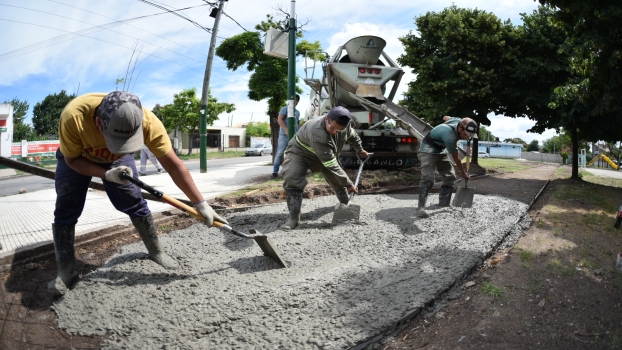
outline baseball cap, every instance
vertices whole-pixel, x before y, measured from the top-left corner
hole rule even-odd
[[[141,103],[137,96],[125,91],[115,91],[105,96],[98,108],[96,116],[100,118],[103,128],[105,141],[108,148],[113,154],[129,154],[140,150],[143,144],[143,130],[142,126],[143,116],[143,112]]]
[[[476,122],[469,118],[464,118],[462,123],[465,130],[465,131],[470,138],[474,138],[477,139],[478,137],[477,132],[478,128]]]
[[[344,107],[340,106],[336,106],[329,111],[327,115],[328,118],[335,121],[339,124],[344,125],[348,125],[348,124],[352,119],[353,118],[349,110]]]

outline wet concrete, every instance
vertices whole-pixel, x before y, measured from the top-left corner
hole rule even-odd
[[[148,259],[143,244],[126,246],[104,266],[84,277],[66,296],[55,303],[58,325],[72,334],[112,335],[103,343],[110,348],[325,348],[349,348],[365,342],[418,311],[461,279],[510,234],[516,239],[529,222],[525,204],[501,197],[476,195],[473,208],[438,208],[438,196],[430,196],[429,219],[413,219],[417,197],[413,195],[373,195],[356,197],[361,209],[360,223],[331,225],[336,199],[332,196],[303,201],[302,221],[298,229],[288,232],[278,229],[288,216],[285,204],[267,206],[229,216],[232,227],[242,231],[252,228],[269,235],[292,267],[285,269],[263,255],[256,243],[199,224],[161,237],[162,245],[182,266],[174,272],[165,270]]]

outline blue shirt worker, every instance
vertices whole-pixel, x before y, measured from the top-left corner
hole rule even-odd
[[[419,194],[417,216],[421,218],[425,218],[429,216],[424,209],[426,205],[429,192],[434,183],[435,171],[438,171],[443,179],[443,183],[439,195],[439,205],[443,207],[449,206],[456,177],[452,164],[449,159],[450,154],[465,179],[471,178],[466,172],[458,155],[457,143],[458,139],[478,138],[477,133],[478,128],[476,122],[470,118],[454,118],[446,116],[443,117],[444,123],[437,126],[430,131],[426,137],[422,140],[418,154],[421,166],[421,178],[419,186]]]
[[[138,97],[128,92],[116,91],[111,93],[90,93],[74,98],[62,111],[59,123],[60,147],[56,154],[57,166],[55,175],[56,203],[52,228],[58,275],[56,279],[48,284],[48,289],[55,295],[64,295],[79,277],[75,269],[75,226],[83,210],[90,182],[93,176],[101,178],[108,197],[115,208],[128,215],[145,245],[152,260],[167,269],[175,269],[179,267],[175,259],[164,252],[159,242],[156,227],[146,201],[142,198],[141,189],[120,175],[124,172],[136,178],[137,171],[133,153],[139,151],[144,144],[151,150],[176,184],[193,203],[198,212],[206,219],[206,224],[211,226],[215,220],[226,223],[207,203],[197,188],[188,170],[172,149],[171,142],[161,121],[151,112],[142,106]]]
[[[357,189],[348,177],[338,161],[343,146],[347,143],[351,145],[362,159],[368,157],[368,153],[363,149],[361,140],[354,130],[351,121],[353,117],[346,108],[339,106],[330,110],[326,116],[313,119],[305,123],[290,141],[285,152],[283,164],[283,173],[284,181],[283,185],[286,195],[289,217],[287,221],[281,228],[291,230],[298,226],[301,217],[302,195],[307,183],[306,176],[309,169],[313,172],[320,172],[335,192],[340,203],[347,204],[349,200],[348,193],[357,193]]]
[[[288,126],[286,122],[287,114],[288,110],[288,106],[284,106],[280,111],[277,120],[280,127],[279,136],[277,146],[277,151],[274,159],[274,163],[272,175],[272,179],[277,178],[280,167],[283,161],[284,153],[289,141],[288,132]],[[295,131],[298,132],[300,113],[296,108],[295,113]],[[300,100],[300,96],[296,94],[295,104],[298,104]]]

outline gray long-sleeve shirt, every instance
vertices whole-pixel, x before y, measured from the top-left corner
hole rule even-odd
[[[325,117],[311,120],[304,124],[290,141],[285,153],[291,153],[317,159],[321,162],[323,166],[335,175],[343,187],[347,187],[353,185],[338,161],[339,155],[346,142],[352,146],[357,153],[363,150],[361,139],[350,124],[341,132],[333,136],[328,133],[325,126]]]

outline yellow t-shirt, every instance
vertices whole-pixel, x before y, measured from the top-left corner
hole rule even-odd
[[[66,157],[75,158],[81,155],[90,160],[97,163],[110,163],[124,156],[124,154],[114,154],[108,150],[104,137],[96,127],[94,115],[97,107],[101,104],[102,99],[108,94],[104,93],[89,93],[77,97],[68,103],[62,112],[59,124],[60,152]],[[172,148],[171,142],[161,121],[150,111],[143,107],[143,129],[144,143],[156,157],[161,157],[168,153]]]

